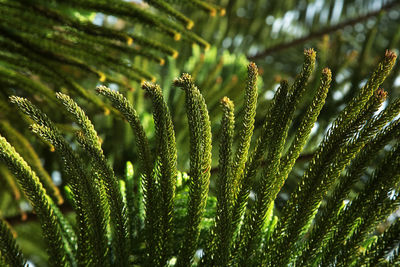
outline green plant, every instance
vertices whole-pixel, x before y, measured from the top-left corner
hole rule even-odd
[[[0,4],[0,44],[2,48],[0,55],[0,78],[6,92],[13,87],[28,93],[40,93],[41,97],[54,101],[53,87],[62,87],[74,96],[78,96],[106,112],[110,112],[109,108],[73,78],[83,79],[92,78],[126,87],[132,87],[132,83],[156,79],[154,75],[143,67],[143,63],[163,65],[168,57],[177,58],[179,54],[176,48],[178,42],[198,44],[207,50],[210,46],[205,40],[191,30],[194,25],[193,21],[177,9],[175,4],[160,0],[149,0],[144,3],[130,3],[122,0],[104,1],[34,1],[20,0],[16,1],[2,0]],[[219,14],[223,9],[216,5],[200,0],[180,3],[180,8],[191,9],[197,8],[212,15]],[[109,26],[105,19],[101,24],[93,22],[98,15],[121,21],[119,28]],[[151,29],[152,35],[148,34],[147,29]],[[31,78],[37,75],[40,79]]]
[[[303,1],[223,0],[72,0],[0,0],[0,185],[0,251],[0,266],[76,266],[163,266],[387,266],[398,265],[398,249],[399,107],[400,65],[393,62],[400,42],[400,1],[390,0]],[[303,68],[301,51],[305,47],[315,47],[317,53],[307,48]],[[389,51],[381,60],[381,51]]]
[[[186,174],[176,168],[180,146],[176,145],[173,121],[160,87],[151,83],[143,83],[142,87],[152,101],[156,149],[151,148],[138,114],[128,100],[120,93],[102,86],[97,88],[98,94],[105,96],[132,128],[139,153],[137,159],[132,159],[138,173],[134,175],[132,165],[128,162],[126,174],[123,179],[118,179],[103,153],[100,140],[91,122],[80,107],[67,95],[58,92],[55,96],[79,127],[73,129],[80,149],[73,149],[50,118],[25,98],[12,96],[10,101],[31,119],[31,130],[60,154],[68,180],[69,199],[76,212],[76,227],[66,219],[46,192],[34,171],[4,138],[0,138],[0,157],[16,175],[24,193],[30,201],[41,222],[51,266],[71,265],[122,266],[133,265],[158,266],[170,265],[183,266],[194,264],[201,266],[257,265],[274,266],[298,265],[302,266],[333,265],[343,266],[379,263],[386,264],[398,264],[398,253],[389,254],[398,240],[397,221],[381,235],[373,233],[374,229],[398,207],[398,184],[400,180],[399,127],[400,100],[396,100],[381,109],[387,94],[379,88],[394,66],[396,55],[388,50],[366,83],[335,119],[313,156],[299,183],[283,209],[279,211],[274,207],[274,201],[303,149],[325,101],[332,78],[330,69],[322,69],[320,84],[291,140],[287,137],[296,109],[306,94],[307,84],[314,69],[316,54],[313,49],[307,49],[302,69],[292,84],[282,81],[264,117],[264,125],[260,128],[256,142],[252,143],[256,111],[258,69],[254,63],[248,64],[248,76],[245,89],[243,113],[236,119],[233,102],[226,97],[222,98],[218,171],[210,178],[212,167],[212,146],[211,125],[205,100],[190,75],[184,74],[174,81],[174,86],[182,88],[184,92],[190,142],[190,171]],[[24,260],[6,225],[2,223],[1,257],[4,263],[22,267]],[[373,159],[378,161],[376,169],[357,195],[352,197],[349,192]],[[210,179],[215,181],[216,198],[209,194]],[[204,250],[200,257],[196,252],[200,249]],[[383,149],[390,143],[389,151]]]

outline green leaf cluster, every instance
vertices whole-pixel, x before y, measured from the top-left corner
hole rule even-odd
[[[190,168],[187,174],[178,170],[179,152],[172,115],[160,87],[156,84],[145,82],[142,87],[151,100],[155,130],[156,149],[151,149],[149,140],[136,110],[125,96],[104,86],[98,86],[97,92],[109,100],[111,104],[130,125],[136,140],[138,158],[127,164],[125,177],[120,178],[115,174],[102,149],[102,142],[91,121],[80,106],[67,95],[58,92],[54,97],[76,124],[75,137],[81,149],[76,149],[54,122],[26,98],[11,96],[10,101],[29,117],[31,131],[53,147],[62,159],[70,192],[69,199],[76,213],[76,224],[70,224],[47,193],[35,172],[4,137],[0,138],[0,155],[2,160],[16,175],[23,192],[38,215],[47,244],[50,264],[58,266],[126,266],[130,265],[159,266],[173,265],[178,266],[242,266],[249,265],[276,266],[298,265],[305,266],[323,265],[354,266],[367,263],[386,264],[398,262],[398,253],[390,255],[398,240],[397,221],[382,234],[374,234],[374,229],[398,208],[398,187],[400,179],[399,126],[400,101],[396,100],[383,107],[387,94],[380,86],[393,68],[397,56],[388,50],[366,83],[333,122],[314,154],[299,183],[282,210],[278,212],[274,203],[301,153],[326,99],[332,79],[332,72],[327,68],[322,69],[318,88],[313,93],[313,98],[292,138],[287,138],[297,108],[309,89],[307,85],[314,70],[317,53],[312,49],[305,49],[302,69],[291,84],[283,79],[264,117],[264,124],[255,141],[253,137],[258,95],[258,67],[252,62],[248,66],[244,92],[242,126],[235,125],[235,105],[228,97],[220,99],[221,114],[218,170],[212,173],[212,135],[210,118],[205,99],[191,76],[185,73],[173,81],[173,85],[184,90],[188,133],[190,141]],[[1,260],[7,264],[23,266],[25,260],[3,220],[2,228]],[[376,168],[355,197],[349,195],[353,186],[362,180],[365,168],[380,154]],[[210,184],[215,182],[215,197],[209,192]],[[235,133],[240,137],[235,143]]]

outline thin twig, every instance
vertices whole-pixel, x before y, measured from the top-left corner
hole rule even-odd
[[[345,21],[332,26],[326,27],[320,30],[311,33],[306,36],[302,37],[286,43],[281,43],[268,48],[265,50],[252,56],[249,56],[248,59],[252,61],[263,58],[266,56],[279,51],[304,43],[312,39],[318,38],[324,35],[332,33],[344,28],[348,26],[354,25],[358,23],[366,20],[370,18],[378,16],[381,12],[386,11],[394,7],[400,3],[398,0],[390,3],[384,6],[380,9],[366,14],[366,15],[351,19]]]

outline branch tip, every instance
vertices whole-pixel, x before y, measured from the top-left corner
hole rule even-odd
[[[386,50],[385,55],[385,59],[389,61],[392,61],[396,60],[397,56],[395,52],[390,50]]]
[[[375,93],[376,97],[382,100],[385,100],[387,96],[387,93],[383,88],[379,88]]]
[[[179,87],[183,88],[184,87],[190,86],[194,83],[193,82],[191,75],[187,73],[183,73],[180,78],[176,79],[173,81],[173,85]]]
[[[332,76],[331,70],[330,69],[326,67],[326,69],[325,67],[322,71],[322,75],[325,77],[330,80]]]
[[[312,48],[308,48],[310,49],[305,49],[304,52],[304,54],[306,58],[307,59],[311,61],[315,61],[316,55],[316,53],[314,49]]]

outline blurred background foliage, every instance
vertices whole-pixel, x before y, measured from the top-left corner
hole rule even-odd
[[[256,127],[263,125],[263,117],[281,79],[292,81],[301,68],[304,48],[314,47],[317,52],[317,66],[309,85],[309,95],[295,114],[294,130],[317,88],[321,70],[327,66],[332,69],[334,79],[326,103],[313,130],[307,145],[279,196],[276,203],[279,210],[295,186],[314,150],[334,118],[364,83],[386,49],[394,50],[398,55],[400,38],[400,2],[386,0],[302,0],[298,1],[228,0],[202,1],[198,0],[134,1],[54,0],[50,1],[0,0],[0,133],[16,148],[39,175],[46,188],[66,213],[73,210],[65,200],[62,164],[50,147],[36,139],[28,129],[29,122],[24,120],[8,102],[8,97],[13,94],[27,97],[41,106],[67,135],[68,141],[74,142],[73,130],[77,127],[58,109],[53,92],[61,91],[70,95],[84,108],[102,139],[105,153],[112,163],[118,175],[122,175],[127,160],[131,160],[135,166],[136,152],[131,130],[115,111],[94,94],[95,86],[103,84],[121,92],[131,101],[138,112],[149,138],[152,139],[154,132],[150,103],[139,85],[144,80],[156,81],[162,87],[174,121],[178,151],[178,164],[181,171],[189,170],[188,141],[183,91],[172,88],[172,80],[184,72],[191,73],[205,97],[209,109],[214,139],[218,140],[220,115],[219,99],[226,95],[238,106],[236,125],[241,126],[242,105],[247,63],[252,60],[259,66],[260,76]],[[44,266],[43,239],[31,233],[41,231],[29,206],[22,196],[12,174],[0,164],[0,213],[13,227],[26,256],[38,266]],[[399,63],[382,86],[388,93],[387,103],[400,95]],[[218,143],[214,140],[213,162],[218,162]],[[213,191],[213,178],[211,178],[211,195]],[[212,168],[212,175],[219,171]]]

